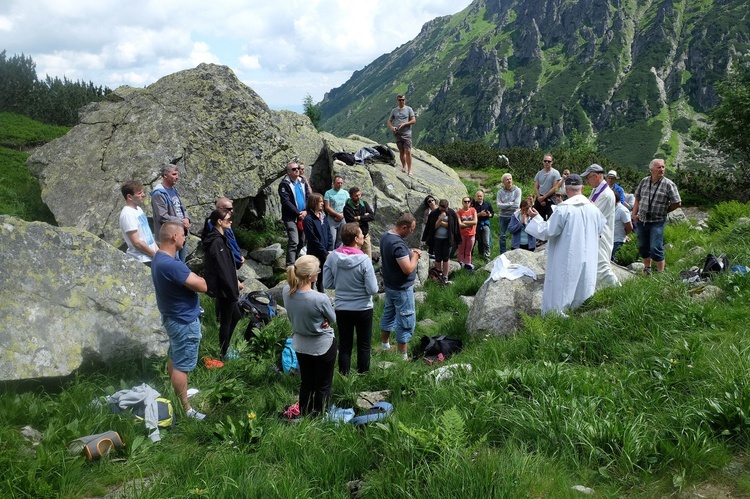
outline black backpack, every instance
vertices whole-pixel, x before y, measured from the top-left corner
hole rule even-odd
[[[706,257],[703,269],[700,274],[700,277],[706,279],[720,272],[728,271],[730,267],[730,260],[723,254],[718,257],[710,253]]]
[[[355,164],[355,158],[353,153],[343,152],[337,152],[332,154],[333,160],[339,160],[345,163],[346,165],[351,166]]]
[[[238,304],[243,317],[250,317],[250,322],[244,334],[245,339],[249,342],[255,335],[253,331],[254,328],[261,329],[264,325],[268,324],[277,313],[277,304],[274,298],[264,291],[254,291],[240,296]]]
[[[458,353],[462,350],[463,345],[460,339],[455,338],[443,335],[432,337],[422,336],[420,342],[420,353],[427,357],[439,356],[441,353],[445,359],[450,358],[453,354]]]

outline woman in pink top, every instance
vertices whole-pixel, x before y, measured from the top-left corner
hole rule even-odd
[[[462,266],[473,271],[472,258],[472,251],[475,240],[477,220],[477,212],[472,206],[470,197],[465,197],[462,201],[462,206],[457,212],[462,241],[459,246],[458,253],[458,261]]]

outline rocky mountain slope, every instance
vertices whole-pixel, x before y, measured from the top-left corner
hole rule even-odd
[[[551,147],[574,131],[596,138],[598,146],[622,165],[642,165],[657,153],[685,166],[705,162],[708,154],[689,136],[703,122],[702,114],[717,104],[716,85],[736,58],[747,57],[750,49],[750,16],[745,0],[476,0],[462,12],[426,23],[417,37],[357,72],[344,85],[330,91],[322,101],[323,127],[338,135],[358,133],[383,142],[387,137],[386,121],[398,93],[406,93],[419,118],[414,137],[417,144],[462,140],[483,140],[499,147]]]

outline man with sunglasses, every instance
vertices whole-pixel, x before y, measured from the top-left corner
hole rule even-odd
[[[543,169],[536,174],[534,181],[535,195],[534,208],[545,221],[548,220],[552,213],[552,205],[556,204],[556,190],[561,179],[560,173],[553,167],[553,156],[547,153],[543,158]]]
[[[411,126],[416,123],[415,113],[411,107],[405,105],[405,94],[398,94],[397,98],[398,106],[392,110],[387,123],[389,128],[393,132],[400,155],[402,167],[402,173],[407,173],[411,178],[412,174],[412,158],[411,154],[412,144],[412,133]]]
[[[293,265],[305,244],[305,237],[302,222],[307,214],[306,209],[307,198],[311,193],[309,186],[300,176],[300,169],[296,162],[292,161],[286,166],[286,175],[279,184],[278,191],[281,203],[282,221],[286,229],[288,240],[286,255],[286,266]]]

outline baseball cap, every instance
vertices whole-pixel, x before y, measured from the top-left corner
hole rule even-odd
[[[581,175],[581,177],[587,177],[589,174],[594,173],[599,173],[603,174],[604,172],[604,168],[597,164],[591,164]]]
[[[616,171],[615,170],[611,170],[607,173],[607,177],[611,177],[618,178],[618,175]]]
[[[565,180],[565,185],[568,186],[583,186],[583,182],[582,177],[576,174],[570,174]]]

